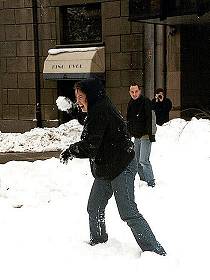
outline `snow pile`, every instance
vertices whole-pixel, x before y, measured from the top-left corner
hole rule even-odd
[[[77,120],[73,120],[64,124],[63,124],[56,128],[36,128],[22,134],[20,133],[0,133],[0,152],[26,152],[28,151],[39,152],[61,150],[70,144],[80,139],[82,127]],[[160,149],[166,150],[170,141],[170,154],[177,149],[171,149],[171,145],[179,149],[186,154],[187,150],[189,154],[196,153],[200,156],[209,157],[210,155],[210,147],[209,143],[210,135],[210,121],[206,119],[198,119],[194,118],[190,121],[186,121],[182,119],[178,118],[170,121],[162,126],[158,126],[156,137],[157,142],[153,144],[154,148],[158,142],[159,147],[164,146]],[[68,109],[69,101],[64,97],[60,97],[57,102],[60,110],[64,111]],[[202,145],[203,149],[198,149],[198,142]]]
[[[198,119],[194,118],[190,121],[186,121],[182,119],[178,118],[170,121],[162,126],[158,126],[156,137],[157,142],[153,145],[155,148],[157,143],[160,150],[160,146],[163,151],[171,154],[171,156],[177,156],[177,148],[179,151],[179,155],[185,154],[187,156],[193,158],[195,155],[199,157],[208,158],[210,157],[210,120],[206,119]],[[167,144],[170,143],[170,146]]]
[[[22,133],[0,133],[0,152],[28,152],[26,151],[34,152],[55,151],[64,149],[72,143],[79,140],[81,135],[82,127],[77,120],[73,120],[63,124],[56,128],[34,128],[28,132]]]
[[[123,280],[140,278],[145,280],[210,279],[209,264],[209,256],[210,246],[208,239],[210,235],[209,218],[210,207],[209,200],[210,193],[209,182],[210,158],[209,148],[210,130],[210,120],[194,119],[188,122],[180,119],[175,119],[161,127],[158,127],[157,140],[152,146],[151,160],[153,167],[157,184],[155,188],[149,188],[136,176],[135,191],[136,202],[140,211],[149,223],[157,238],[161,242],[168,253],[167,257],[162,257],[148,253],[141,254],[139,249],[128,226],[120,219],[114,199],[111,198],[106,210],[106,223],[109,239],[107,243],[92,247],[87,244],[89,237],[88,217],[86,209],[89,194],[93,180],[87,159],[74,159],[66,165],[61,164],[58,159],[54,158],[42,161],[28,162],[9,162],[5,164],[0,164],[0,212],[0,249],[1,275],[4,280],[26,280],[48,279],[57,280],[82,279],[105,280],[115,278]],[[59,140],[63,134],[63,143],[69,143],[69,139],[78,139],[81,131],[75,121],[59,127],[57,131]],[[28,145],[28,149],[34,149],[38,134],[42,135],[51,129],[38,130],[27,139],[32,146]],[[14,142],[14,134],[7,134],[7,142]],[[60,146],[59,141],[54,141],[54,146],[57,150]],[[21,140],[26,139],[24,133]]]

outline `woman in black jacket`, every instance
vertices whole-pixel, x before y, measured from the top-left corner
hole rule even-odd
[[[61,161],[66,164],[69,159],[78,158],[89,158],[92,172],[95,179],[93,184],[88,203],[88,208],[90,231],[90,245],[107,242],[108,238],[105,225],[105,209],[109,200],[113,194],[115,198],[121,219],[126,221],[142,251],[151,251],[161,255],[166,254],[163,248],[156,239],[145,219],[138,211],[137,206],[134,200],[134,182],[136,171],[136,163],[134,155],[133,144],[128,135],[125,121],[106,95],[103,85],[99,80],[91,79],[86,79],[75,84],[75,94],[78,106],[82,109],[83,112],[87,112],[87,116],[84,126],[80,141],[73,144],[61,154]]]

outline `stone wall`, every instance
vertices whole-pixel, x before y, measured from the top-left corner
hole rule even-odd
[[[10,126],[12,130],[16,130],[17,125],[25,127],[26,129],[34,126],[33,119],[35,119],[35,101],[34,64],[33,32],[32,23],[33,23],[32,10],[29,1],[18,0],[16,1],[9,0],[9,1],[0,1],[0,25],[1,29],[0,36],[0,85],[1,107],[0,111],[1,125],[0,129],[7,131]]]
[[[129,97],[128,91],[130,83],[133,79],[141,84],[143,83],[143,24],[131,22],[128,21],[128,1],[104,1],[103,5],[102,5],[104,13],[103,19],[104,21],[104,38],[106,50],[106,75],[107,91],[114,103],[117,104],[120,111],[125,114]]]
[[[25,131],[36,126],[36,102],[35,65],[33,23],[32,6],[32,0],[1,0],[0,3],[0,131]],[[125,114],[127,105],[129,98],[128,90],[130,82],[134,80],[142,84],[143,80],[143,25],[140,23],[132,23],[128,21],[128,0],[107,1],[85,0],[86,3],[100,2],[102,7],[103,41],[105,45],[106,55],[106,85],[108,94],[123,114]],[[59,8],[64,5],[85,4],[82,0],[73,1],[67,0],[41,0],[36,2],[38,3],[38,20],[39,36],[41,96],[41,113],[43,126],[56,126],[59,124],[58,119],[58,113],[55,101],[57,97],[57,81],[49,81],[43,80],[42,74],[43,64],[47,55],[48,49],[53,48],[60,43],[60,35]]]

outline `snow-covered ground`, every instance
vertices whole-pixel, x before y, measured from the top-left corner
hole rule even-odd
[[[86,243],[89,239],[88,216],[86,212],[86,206],[93,179],[90,172],[88,160],[73,159],[68,165],[63,165],[55,158],[42,161],[28,162],[13,161],[0,165],[0,275],[2,280],[35,280],[103,279],[140,279],[145,280],[200,279],[205,280],[210,279],[209,265],[210,233],[209,219],[210,207],[209,199],[210,195],[210,121],[203,119],[192,119],[189,123],[181,119],[175,119],[157,129],[156,142],[152,147],[151,161],[153,166],[157,184],[156,188],[150,188],[136,178],[136,201],[140,211],[148,221],[158,240],[162,243],[168,254],[166,257],[144,253],[140,255],[140,251],[127,225],[121,221],[113,197],[107,207],[106,216],[109,241],[105,244],[92,247]],[[35,129],[22,134],[0,133],[0,152],[17,151],[45,151],[62,149],[79,138],[82,127],[75,120],[56,128]]]

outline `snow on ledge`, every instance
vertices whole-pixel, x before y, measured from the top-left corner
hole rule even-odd
[[[54,49],[50,49],[48,50],[48,54],[53,55],[55,55],[61,53],[70,52],[68,53],[79,52],[95,51],[100,47],[89,47],[85,48],[66,48]]]

